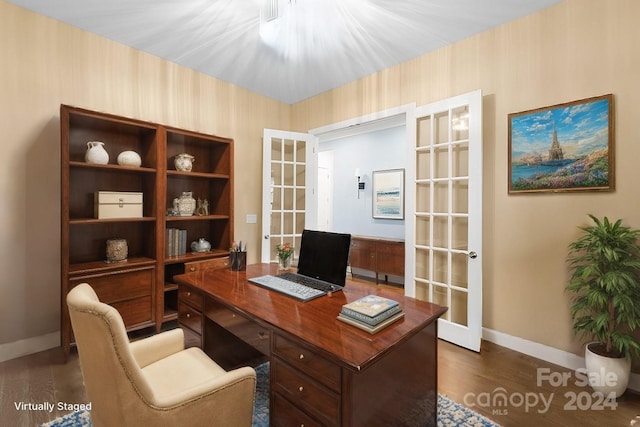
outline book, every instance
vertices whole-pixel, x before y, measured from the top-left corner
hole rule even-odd
[[[390,299],[375,295],[368,295],[355,301],[344,305],[342,311],[348,313],[357,313],[366,316],[370,318],[374,318],[391,309],[394,307],[398,306],[398,302]]]
[[[383,321],[396,314],[402,311],[400,305],[396,305],[392,307],[376,316],[372,317],[366,315],[356,311],[348,309],[343,307],[341,313],[343,316],[350,317],[356,320],[363,322],[372,326],[375,326]]]
[[[370,325],[347,316],[344,316],[342,313],[337,316],[337,319],[345,323],[370,333],[370,334],[374,334],[390,325],[400,319],[404,317],[404,313],[405,312],[401,311],[392,316],[375,326]]]

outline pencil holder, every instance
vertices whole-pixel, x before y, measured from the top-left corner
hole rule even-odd
[[[229,255],[230,261],[230,269],[233,271],[246,271],[246,257],[247,253],[238,251],[231,251]]]

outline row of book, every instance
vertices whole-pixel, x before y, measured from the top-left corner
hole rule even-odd
[[[167,228],[165,238],[166,245],[165,246],[165,256],[168,257],[181,256],[186,254],[187,247],[187,230],[184,230],[172,228]]]
[[[373,334],[395,322],[403,317],[404,313],[398,302],[393,300],[375,295],[368,295],[350,303],[343,305],[341,312],[338,316],[338,320],[359,328]]]

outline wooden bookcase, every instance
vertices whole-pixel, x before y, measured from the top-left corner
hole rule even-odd
[[[66,304],[66,295],[73,286],[86,281],[93,286],[101,300],[118,308],[129,331],[153,327],[158,331],[164,322],[177,319],[177,287],[172,281],[173,275],[185,272],[185,268],[194,269],[211,265],[224,266],[233,235],[233,140],[74,107],[62,105],[60,110],[61,128],[61,280],[62,301],[61,320],[61,345],[66,356],[74,340]],[[139,218],[94,219],[94,193],[99,191],[138,192],[143,194],[143,216]],[[209,215],[181,217],[166,215],[174,199],[186,191],[191,191],[196,198],[207,199],[209,203]],[[168,258],[165,250],[165,231],[168,227],[187,230],[187,254]],[[106,263],[106,241],[113,238],[127,239],[128,257],[124,263]],[[83,161],[88,141],[102,141],[109,155],[109,163],[105,165],[90,164]],[[117,165],[117,155],[125,150],[137,151],[143,161],[140,167]],[[174,155],[187,152],[196,158],[191,172],[175,171]],[[213,245],[210,252],[191,253],[190,242],[203,237]]]

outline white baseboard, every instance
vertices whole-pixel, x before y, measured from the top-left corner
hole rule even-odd
[[[60,331],[56,331],[51,333],[4,344],[0,344],[0,362],[2,362],[53,348],[60,346]]]
[[[563,367],[568,369],[575,370],[585,367],[584,357],[548,346],[493,330],[487,328],[483,328],[483,339],[501,346]],[[640,393],[640,374],[636,374],[632,373],[629,382],[628,388]]]

